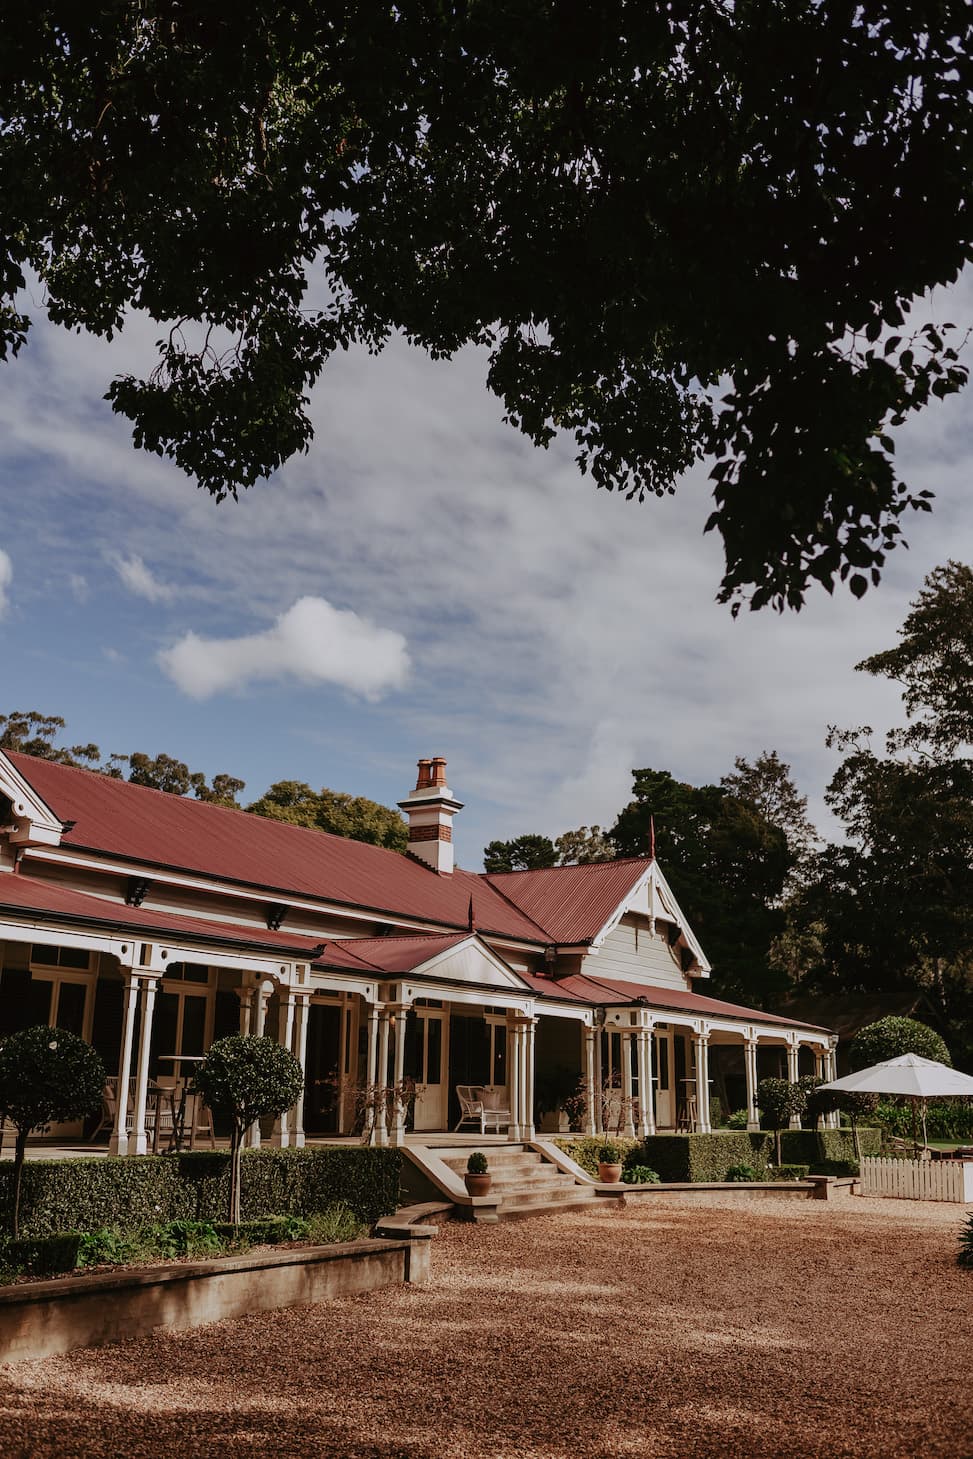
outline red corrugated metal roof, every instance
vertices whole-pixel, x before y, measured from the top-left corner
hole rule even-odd
[[[686,1012],[796,1028],[805,1028],[820,1032],[829,1031],[816,1025],[796,1021],[787,1017],[672,988],[594,977],[589,974],[579,974],[559,980],[548,980],[550,996],[562,996],[565,992],[583,1002],[600,1006],[646,1001],[650,1007],[661,1011]]]
[[[508,873],[488,874],[484,879],[546,930],[551,942],[570,944],[588,942],[596,936],[652,864],[649,858],[632,858],[623,860]]]
[[[466,941],[471,934],[467,932],[443,936],[431,934],[411,936],[391,936],[383,938],[342,939],[329,941],[315,961],[315,966],[361,972],[371,971],[386,975],[410,973],[439,954]]]
[[[74,823],[63,835],[61,844],[145,865],[176,869],[282,894],[296,895],[457,927],[467,927],[471,895],[478,930],[535,942],[547,941],[544,930],[495,891],[484,877],[460,870],[441,876],[419,861],[379,847],[165,793],[16,752],[7,752],[14,766],[62,821]]]
[[[200,938],[308,958],[322,949],[322,940],[260,928],[249,929],[240,925],[184,916],[160,910],[132,907],[45,881],[21,875],[3,874],[0,878],[0,906],[16,910],[18,914],[35,915],[41,920],[61,920],[76,921],[122,932],[130,930],[138,934],[161,933],[195,940]]]

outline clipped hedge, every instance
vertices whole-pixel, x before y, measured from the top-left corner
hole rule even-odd
[[[72,1229],[94,1230],[106,1226],[125,1232],[177,1220],[223,1221],[228,1205],[230,1156],[224,1151],[152,1156],[26,1162],[21,1202],[21,1231],[23,1236],[44,1236]],[[345,1204],[368,1226],[398,1206],[402,1154],[398,1150],[344,1146],[245,1152],[242,1173],[242,1214],[244,1221],[271,1214],[311,1216],[337,1203]],[[12,1212],[12,1161],[0,1163],[0,1228],[9,1229]]]
[[[692,1133],[661,1134],[646,1137],[642,1144],[644,1163],[657,1170],[663,1182],[724,1182],[731,1167],[744,1165],[756,1170],[758,1179],[763,1179],[769,1157],[773,1149],[773,1136],[762,1132],[723,1131],[710,1134]]]
[[[602,1135],[593,1137],[587,1136],[575,1136],[556,1139],[553,1143],[577,1163],[584,1171],[595,1179],[598,1179],[598,1152],[607,1142],[614,1145],[622,1152],[622,1164],[626,1166],[651,1163],[642,1160],[643,1144],[642,1140],[623,1137]]]
[[[853,1134],[850,1129],[825,1129],[821,1130],[785,1130],[781,1136],[782,1162],[814,1165],[824,1161],[853,1161],[857,1159]],[[860,1126],[858,1132],[862,1155],[871,1156],[880,1154],[882,1132],[879,1128]]]

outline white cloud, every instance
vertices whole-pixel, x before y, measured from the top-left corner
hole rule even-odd
[[[77,573],[70,573],[68,579],[69,588],[72,594],[78,603],[84,603],[88,600],[89,594],[89,585],[84,575]]]
[[[184,693],[199,700],[226,690],[241,688],[253,680],[294,678],[304,683],[331,683],[350,690],[367,699],[377,699],[386,690],[404,687],[410,663],[405,638],[397,631],[381,628],[350,610],[337,609],[322,597],[304,596],[278,617],[273,627],[262,632],[237,638],[204,638],[190,631],[171,648],[160,652],[157,657],[162,668]]]
[[[9,605],[8,590],[13,577],[13,569],[10,557],[4,550],[0,549],[0,619],[5,615]]]
[[[133,554],[127,558],[117,555],[110,559],[125,587],[134,594],[153,602],[165,601],[173,597],[175,590],[172,586],[159,581],[139,555]]]

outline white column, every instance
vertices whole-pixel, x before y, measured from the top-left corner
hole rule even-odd
[[[837,1077],[836,1044],[831,1044],[826,1057],[827,1082],[833,1082]],[[840,1118],[838,1110],[833,1110],[827,1118],[828,1127],[835,1129],[840,1128]]]
[[[378,1073],[379,1007],[377,1003],[372,1002],[367,1005],[368,1010],[367,1019],[366,1086],[366,1104],[364,1114],[364,1136],[366,1144],[375,1144],[377,1139],[377,1121],[373,1102],[373,1098],[377,1083]]]
[[[129,1096],[129,1082],[132,1058],[136,1009],[139,991],[137,978],[132,968],[124,968],[123,973],[124,980],[123,1003],[123,1021],[118,1073],[115,1121],[109,1144],[109,1154],[123,1156],[128,1154],[128,1143],[127,1116]]]
[[[508,1033],[507,1038],[510,1075],[510,1099],[511,1123],[508,1133],[508,1139],[519,1142],[523,1137],[521,1114],[522,1110],[522,1063],[521,1048],[522,1036],[519,1021],[509,1017],[507,1027]]]
[[[594,1100],[593,1105],[594,1133],[604,1133],[603,1106],[603,1085],[604,1077],[602,1065],[602,1029],[599,1025],[594,1028],[595,1039],[594,1044]]]
[[[535,1135],[534,1112],[535,1046],[536,1018],[528,1018],[524,1025],[524,1110],[523,1133],[525,1139],[533,1139]]]
[[[759,1115],[756,1092],[757,1081],[757,1038],[745,1039],[744,1046],[744,1055],[747,1096],[747,1108],[748,1130],[759,1131]]]
[[[405,1022],[407,1007],[401,1004],[394,1009],[394,1065],[393,1080],[394,1092],[391,1143],[394,1147],[404,1145],[405,1136],[406,1108],[405,1100],[401,1097],[404,1078],[405,1036]]]
[[[655,1110],[652,1057],[652,1029],[638,1029],[635,1036],[639,1089],[639,1112],[638,1133],[642,1138],[655,1134]]]
[[[694,1034],[696,1066],[697,1129],[701,1133],[710,1133],[710,1128],[708,1065],[708,1036],[702,1033]]]
[[[383,1006],[379,1011],[379,1034],[377,1078],[373,1091],[374,1108],[375,1112],[374,1143],[385,1147],[388,1143],[388,1130],[386,1117],[390,1020],[389,1008]]]
[[[592,1138],[596,1134],[595,1077],[595,1069],[596,1055],[595,1051],[596,1029],[592,1026],[583,1026],[583,1068],[585,1092],[585,1105],[586,1111],[584,1125],[584,1134]]]
[[[251,1022],[253,1015],[254,988],[241,985],[236,991],[240,1004],[240,1010],[239,1031],[242,1036],[249,1036],[251,1029]]]
[[[620,1054],[622,1079],[621,1092],[624,1122],[622,1132],[627,1138],[634,1138],[635,1132],[633,1101],[632,1061],[631,1054],[632,1036],[630,1032],[622,1031],[620,1039]]]
[[[281,988],[279,994],[278,1031],[278,1044],[292,1052],[295,1007],[295,993],[290,989]],[[275,1122],[272,1143],[281,1148],[288,1148],[291,1144],[291,1129],[290,1110],[280,1113]]]
[[[799,1076],[799,1052],[800,1046],[797,1041],[788,1042],[787,1053],[788,1081],[793,1084],[798,1082]],[[800,1116],[792,1115],[789,1121],[790,1128],[801,1128]]]
[[[251,1030],[254,1035],[260,1037],[264,1036],[267,1012],[270,995],[270,990],[265,989],[262,982],[255,991],[251,1017]]]
[[[148,1143],[146,1127],[146,1113],[148,1073],[154,1005],[158,980],[152,977],[142,980],[142,996],[133,1126],[134,1152],[138,1156],[148,1153]]]
[[[309,998],[305,995],[297,997],[295,1015],[295,1044],[294,1051],[306,1075],[307,1036],[309,1017]],[[305,1086],[302,1084],[301,1092],[294,1110],[293,1133],[293,1145],[299,1148],[305,1146],[304,1114]]]

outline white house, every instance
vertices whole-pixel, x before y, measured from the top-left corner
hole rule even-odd
[[[409,824],[409,855],[174,796],[16,752],[0,753],[0,1035],[43,1021],[73,1030],[93,1042],[110,1070],[134,1081],[134,1120],[127,1130],[122,1100],[109,1147],[120,1154],[147,1150],[146,1095],[156,1074],[184,1075],[214,1039],[236,1031],[269,1033],[295,1052],[307,1071],[304,1099],[279,1123],[274,1137],[281,1145],[303,1144],[306,1135],[350,1134],[356,1119],[356,1091],[415,1083],[414,1129],[449,1130],[457,1119],[456,1085],[484,1083],[502,1092],[511,1112],[510,1139],[532,1137],[537,1093],[554,1076],[581,1085],[587,1131],[602,1127],[602,1088],[615,1092],[626,1133],[710,1125],[710,1050],[731,1044],[742,1057],[749,1113],[754,1122],[758,1053],[767,1049],[796,1078],[800,1063],[833,1078],[835,1040],[828,1030],[705,996],[710,967],[656,860],[644,858],[499,875],[469,873],[453,864],[451,822],[462,807],[446,783],[444,759],[420,760],[416,786],[400,803]],[[391,1127],[376,1125],[375,1141],[404,1139],[406,1106],[395,1101]]]

